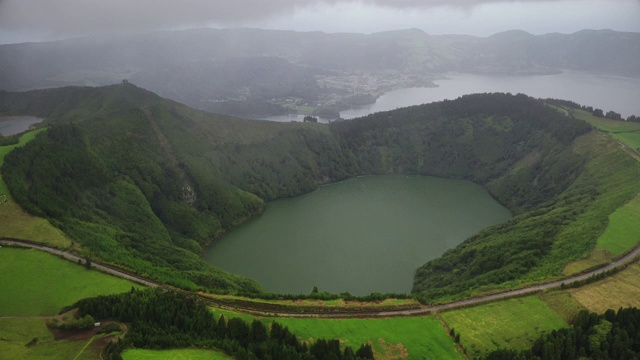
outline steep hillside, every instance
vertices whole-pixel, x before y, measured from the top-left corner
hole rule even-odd
[[[91,255],[175,285],[192,288],[197,285],[224,291],[257,292],[261,287],[252,281],[224,273],[206,263],[198,256],[203,247],[223,231],[262,211],[264,203],[259,197],[232,184],[226,180],[243,175],[245,187],[266,199],[289,196],[313,189],[320,178],[331,180],[336,176],[311,160],[317,156],[307,145],[329,137],[329,132],[300,124],[284,124],[280,126],[267,122],[245,121],[197,112],[130,85],[123,84],[104,88],[69,88],[31,92],[23,94],[2,94],[2,112],[27,113],[47,117],[48,131],[35,139],[31,145],[8,156],[2,172],[15,200],[31,213],[46,217],[87,248]],[[252,159],[265,179],[252,180],[241,165],[233,167],[228,164],[244,157]],[[324,144],[319,143],[316,150],[322,152]],[[315,168],[301,168],[302,162]]]
[[[494,94],[471,95],[454,100],[396,110],[329,125],[251,121],[208,114],[162,98],[129,84],[98,88],[67,88],[19,93],[0,93],[0,114],[32,114],[46,117],[49,129],[23,148],[9,154],[1,171],[15,200],[30,213],[44,216],[83,245],[90,255],[179,286],[242,293],[260,292],[257,283],[225,273],[203,262],[197,254],[222,232],[263,211],[264,201],[306,193],[321,184],[360,174],[402,173],[469,179],[481,184],[517,215],[512,221],[483,231],[417,271],[414,289],[425,301],[468,294],[482,290],[529,282],[560,274],[565,263],[589,253],[609,214],[639,191],[637,180],[640,170],[616,144],[591,132],[588,124],[562,115],[542,102],[522,95]]]

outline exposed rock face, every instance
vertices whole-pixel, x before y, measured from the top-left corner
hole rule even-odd
[[[187,183],[185,183],[182,187],[182,200],[187,204],[190,206],[193,206],[197,199],[197,196],[192,186]]]

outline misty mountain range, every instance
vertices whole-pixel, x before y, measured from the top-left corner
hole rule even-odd
[[[429,79],[448,72],[513,75],[557,73],[565,70],[635,77],[640,77],[640,33],[626,33],[607,30],[584,30],[568,35],[556,33],[537,36],[518,30],[509,31],[482,38],[464,35],[429,35],[416,29],[365,34],[280,31],[252,29],[200,29],[121,36],[85,37],[52,42],[0,45],[0,89],[16,91],[70,85],[105,85],[127,80],[164,96],[205,110],[237,114],[240,108],[251,113],[272,113],[285,110],[271,100],[293,97],[312,102],[329,101],[334,105],[341,97],[363,92],[372,93],[385,91],[392,87],[430,85]],[[359,87],[364,80],[374,83],[366,87]]]

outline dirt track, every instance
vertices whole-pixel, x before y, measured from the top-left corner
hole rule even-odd
[[[605,266],[582,274],[565,278],[561,280],[514,290],[443,304],[422,307],[417,309],[369,312],[332,312],[314,313],[310,312],[300,313],[278,312],[261,312],[245,308],[235,307],[234,310],[261,315],[307,318],[351,318],[416,316],[444,310],[475,305],[508,298],[517,297],[542,291],[561,287],[563,283],[568,284],[578,281],[582,281],[594,276],[634,262],[640,254],[640,245],[624,256]],[[57,255],[72,261],[77,262],[81,257],[66,251],[27,241],[11,239],[0,239],[0,244],[19,246],[37,249]],[[167,286],[138,276],[116,268],[98,263],[92,261],[92,267],[103,272],[126,279],[151,287]],[[206,301],[218,305],[210,299],[202,297]]]

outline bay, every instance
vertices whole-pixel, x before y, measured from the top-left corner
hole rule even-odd
[[[17,134],[28,130],[31,125],[41,122],[44,119],[30,116],[8,116],[6,117],[0,117],[0,134],[4,136],[8,136]]]
[[[580,104],[603,109],[605,113],[610,110],[620,113],[626,118],[630,115],[640,115],[640,78],[634,78],[588,74],[571,72],[559,73],[561,74],[543,75],[509,76],[461,74],[455,75],[448,75],[446,79],[434,81],[439,87],[421,88],[405,88],[388,92],[379,97],[374,104],[344,111],[340,113],[342,118],[349,119],[368,115],[376,112],[392,110],[397,108],[439,101],[447,99],[452,100],[467,94],[492,92],[521,93],[538,98],[554,98],[573,101]]]

